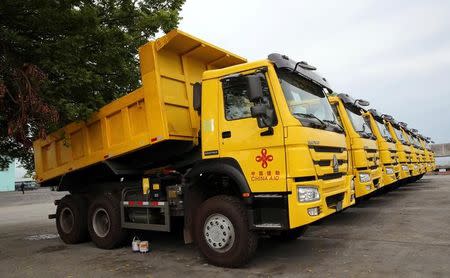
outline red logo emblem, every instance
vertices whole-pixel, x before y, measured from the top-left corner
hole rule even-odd
[[[256,156],[256,162],[261,162],[261,164],[262,168],[266,168],[268,166],[268,162],[274,161],[273,160],[273,156],[271,155],[267,155],[267,150],[263,148],[261,151],[261,155]]]

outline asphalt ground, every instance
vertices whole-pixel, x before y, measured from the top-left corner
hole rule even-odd
[[[65,193],[41,189],[33,191],[0,193],[0,277],[175,277],[299,277],[450,277],[450,176],[426,176],[421,180],[374,197],[340,213],[329,217],[309,228],[303,237],[293,242],[285,243],[272,239],[261,239],[256,255],[248,265],[239,269],[226,269],[208,265],[193,245],[184,245],[181,233],[147,233],[140,236],[150,241],[151,252],[147,254],[132,253],[129,246],[114,250],[98,250],[91,242],[75,245],[66,245],[58,238],[54,221],[47,219],[47,215],[56,211],[52,200],[61,198]]]

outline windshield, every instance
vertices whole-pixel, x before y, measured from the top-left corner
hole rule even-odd
[[[330,124],[337,128],[339,131],[343,131],[338,126],[336,119],[326,95],[326,89],[302,77],[295,73],[285,70],[279,70],[278,74],[281,86],[290,111],[303,125],[315,128],[325,128]]]
[[[394,130],[398,139],[402,142],[402,143],[407,144],[407,142],[404,136],[402,131],[397,128],[394,128]]]
[[[358,114],[347,108],[346,107],[347,114],[348,114],[354,128],[357,133],[358,133],[362,136],[368,138],[372,138],[374,137],[371,129],[367,119],[361,115],[361,113]]]
[[[409,135],[410,139],[415,146],[420,148],[421,147],[420,143],[416,137],[412,135]]]
[[[378,124],[377,125],[379,130],[383,138],[384,138],[389,141],[393,141],[392,137],[385,124],[380,122],[377,120],[374,121]]]

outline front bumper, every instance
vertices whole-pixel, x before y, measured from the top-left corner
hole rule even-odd
[[[353,176],[349,175],[345,175],[340,178],[332,180],[318,180],[307,182],[303,182],[297,183],[293,181],[289,182],[292,193],[288,195],[289,217],[289,225],[291,229],[309,224],[354,204],[355,200],[354,192],[350,187]],[[311,202],[301,203],[298,201],[297,190],[297,186],[313,186],[319,188],[320,200]],[[317,207],[320,213],[315,216],[308,215],[308,209],[312,209]]]
[[[383,186],[382,176],[382,172],[381,167],[377,167],[376,169],[371,170],[367,170],[355,171],[355,192],[356,198],[358,198],[364,196],[373,192],[379,188]],[[359,173],[369,173],[371,178],[370,177],[370,181],[366,182],[361,182],[359,178]]]
[[[427,172],[426,165],[424,163],[420,163],[420,174],[425,174]]]
[[[395,183],[400,177],[400,167],[397,163],[397,165],[391,165],[383,166],[383,171],[382,175],[383,179],[383,186],[386,186]],[[393,174],[387,174],[386,169],[387,167],[393,169]]]
[[[416,176],[420,175],[419,164],[417,163],[412,163],[408,165],[410,171],[410,175],[412,176]]]
[[[411,175],[409,168],[409,165],[405,163],[403,163],[399,165],[400,169],[398,170],[400,170],[399,175],[400,173],[400,180],[403,180],[410,177]],[[404,169],[404,166],[406,166],[406,169]]]

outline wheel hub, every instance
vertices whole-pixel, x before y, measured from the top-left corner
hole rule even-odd
[[[72,210],[68,207],[64,207],[61,212],[60,215],[60,225],[63,232],[67,234],[71,232],[73,228],[74,224],[74,216]]]
[[[110,230],[110,219],[108,214],[105,209],[101,208],[97,208],[94,213],[92,220],[93,228],[98,237],[106,237],[108,234]]]
[[[228,251],[233,245],[235,237],[235,233],[233,225],[231,221],[225,216],[221,214],[214,214],[208,217],[204,225],[204,236],[210,248],[222,253]]]

